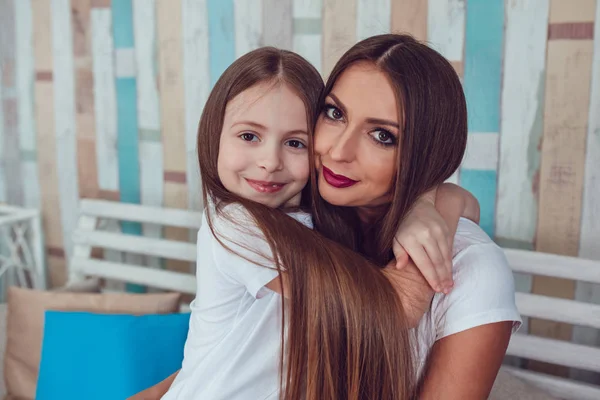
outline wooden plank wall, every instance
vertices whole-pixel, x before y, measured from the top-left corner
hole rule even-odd
[[[382,32],[407,32],[428,43],[451,61],[464,85],[469,107],[469,145],[463,165],[450,180],[466,187],[478,197],[482,210],[482,227],[502,245],[600,259],[600,55],[599,0],[332,0],[0,0],[0,200],[42,209],[51,285],[65,282],[65,259],[71,252],[70,236],[76,217],[77,201],[83,197],[202,210],[196,143],[198,121],[210,89],[233,60],[259,46],[270,45],[293,50],[310,60],[326,78],[340,56],[358,40]],[[600,303],[600,289],[596,286],[536,277],[517,276],[517,289]],[[533,320],[527,328],[536,334],[600,345],[598,331]],[[195,232],[134,224],[108,225],[131,234],[195,241]],[[134,259],[128,259],[158,268],[190,269],[189,264],[162,265],[159,259]],[[569,372],[585,380],[598,379],[579,371]],[[124,255],[110,251],[106,256],[119,261]]]

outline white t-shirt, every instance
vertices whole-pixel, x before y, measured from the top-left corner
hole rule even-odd
[[[198,237],[197,273],[198,293],[191,305],[190,327],[185,347],[182,369],[163,399],[209,400],[273,400],[278,399],[282,325],[280,296],[263,286],[278,276],[276,270],[260,266],[227,250],[214,238],[204,218]],[[435,294],[431,310],[423,317],[417,330],[420,374],[428,353],[436,340],[477,326],[500,321],[514,321],[515,330],[521,321],[515,305],[513,277],[503,253],[477,225],[465,219],[460,219],[454,245],[453,272],[455,287],[449,295]],[[226,241],[227,246],[245,257],[265,266],[269,261],[249,249],[255,249],[261,254],[270,255],[270,251],[260,232],[244,209],[237,205],[228,205],[225,210],[237,224],[213,213],[213,221],[216,231],[235,242]],[[290,215],[312,229],[312,221],[308,214],[297,213]]]

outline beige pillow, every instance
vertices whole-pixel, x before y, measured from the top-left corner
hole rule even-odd
[[[11,287],[8,292],[7,341],[4,370],[8,395],[32,399],[35,397],[36,385],[41,354],[44,314],[45,310],[79,311],[120,314],[139,314],[170,313],[179,311],[180,293],[152,294],[106,293],[107,294],[55,292],[41,291]]]

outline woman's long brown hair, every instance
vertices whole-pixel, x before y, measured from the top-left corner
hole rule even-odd
[[[220,137],[227,103],[244,91],[260,83],[286,84],[294,90],[305,104],[310,136],[320,107],[319,102],[323,85],[320,75],[306,60],[294,53],[272,48],[260,48],[238,59],[223,74],[210,94],[201,117],[198,133],[198,154],[202,180],[204,204],[214,203],[219,211],[223,205],[238,203],[244,206],[261,230],[274,255],[269,259],[281,274],[282,267],[286,271],[289,282],[289,293],[285,294],[284,310],[287,329],[282,356],[281,397],[290,400],[392,399],[397,400],[412,398],[415,377],[409,333],[403,309],[396,292],[381,270],[357,254],[314,232],[281,211],[239,197],[227,190],[218,177],[217,164]],[[310,188],[305,188],[302,205],[309,208]],[[207,213],[208,220],[214,235],[225,245],[215,231],[211,216]]]
[[[340,75],[354,63],[367,61],[378,67],[387,77],[396,95],[399,119],[403,128],[399,140],[398,158],[395,178],[391,188],[392,202],[382,209],[381,214],[364,229],[354,209],[333,206],[325,202],[318,193],[315,173],[311,177],[315,229],[327,237],[359,252],[379,266],[384,266],[393,259],[392,249],[394,237],[407,213],[421,195],[448,179],[461,163],[467,143],[467,111],[465,98],[459,78],[450,63],[437,52],[408,35],[398,34],[385,34],[371,37],[357,43],[343,55],[332,70],[323,92],[322,102],[331,91]]]

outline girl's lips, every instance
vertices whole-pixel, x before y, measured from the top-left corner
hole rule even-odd
[[[249,185],[255,190],[260,193],[275,193],[280,191],[285,185],[285,183],[273,182],[269,182],[249,179],[245,178]]]
[[[330,185],[337,188],[346,188],[352,186],[359,182],[342,175],[338,175],[334,173],[329,169],[322,165],[322,170],[323,176],[326,182]]]

